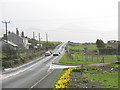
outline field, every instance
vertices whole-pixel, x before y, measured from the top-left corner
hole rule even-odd
[[[97,63],[101,63],[101,62],[104,56],[104,63],[112,63],[116,61],[117,61],[117,55],[102,55],[96,56],[98,55],[94,56],[89,56],[85,55],[87,56],[80,54],[82,55],[78,54],[71,54],[71,57],[74,59],[69,59],[71,58],[67,57],[67,53],[60,59],[59,63],[70,64],[86,64]]]
[[[70,76],[71,80],[68,86],[68,88],[115,88],[113,89],[118,88],[118,64],[113,64],[118,60],[117,57],[120,57],[119,55],[100,55],[98,54],[98,50],[96,46],[97,45],[92,44],[88,44],[87,46],[85,44],[73,43],[72,44],[70,47],[66,48],[67,50],[67,51],[61,59],[60,59],[59,63],[70,65],[72,64],[77,65],[83,65],[86,69],[83,71],[79,70],[73,71],[72,72]],[[103,64],[105,66],[99,66],[100,63],[110,63],[108,64],[109,65]],[[86,51],[83,50],[87,47],[89,49]],[[97,66],[92,66],[92,65],[96,65]],[[98,64],[95,64],[96,63]]]
[[[115,64],[115,63],[118,59],[119,56],[120,58],[120,55],[100,55],[98,54],[98,50],[96,46],[97,45],[91,44],[86,45],[88,46],[84,45],[86,44],[72,43],[71,47],[66,48],[67,50],[67,51],[64,55],[60,60],[59,63],[68,64],[80,65],[84,64],[82,65],[87,69],[81,71],[81,70],[72,71],[71,76],[70,74],[71,80],[69,84],[68,88],[102,88],[104,89],[109,88],[113,88],[113,90],[116,88],[118,88],[118,73],[119,69],[118,68],[119,64]],[[88,49],[85,53],[84,48],[86,48],[87,47]],[[104,66],[99,66],[100,64],[101,63],[106,63],[102,65]],[[97,66],[92,66],[92,65],[96,65]],[[98,64],[95,64],[96,63]],[[107,63],[109,64],[106,64]]]
[[[119,78],[118,80],[118,75],[119,65],[117,64],[107,64],[109,65],[99,66],[84,66],[84,70],[83,70],[80,68],[75,68],[71,71],[70,76],[70,81],[68,85],[67,83],[67,87],[70,88],[92,88],[90,89],[97,88],[101,88],[106,90],[108,87],[109,89],[112,88],[112,90],[114,90],[118,88],[118,84],[119,84],[118,82]],[[65,72],[65,70],[62,70],[62,72],[60,74],[57,78],[53,86],[54,89],[57,82]]]
[[[90,74],[90,73],[85,75],[93,82],[97,81],[98,82],[99,82],[105,86],[107,88],[118,88],[118,72],[117,71],[111,72],[107,72],[107,71],[102,73],[96,74]]]
[[[88,61],[86,63],[86,60],[81,58],[84,58],[84,56],[82,57],[83,56],[75,57],[75,54],[73,54],[73,60],[72,60],[68,58],[67,59],[67,54],[65,54],[60,60],[59,62],[61,63],[68,64],[84,64],[97,63],[96,61],[94,62],[89,61],[91,62]],[[76,59],[77,58],[79,59]]]
[[[88,66],[85,68],[87,69],[81,72],[79,71],[73,71],[71,75],[71,78],[72,80],[69,85],[69,88],[118,88],[118,69],[119,71],[118,66],[117,64],[108,64],[110,65],[100,66]]]
[[[80,45],[78,46],[71,46],[70,49],[73,50],[84,50],[84,48],[88,48],[88,50],[96,50],[97,49],[96,45]]]
[[[62,42],[60,42],[52,41],[48,41],[48,44],[49,43],[58,44]],[[37,41],[40,43],[47,43],[46,41]]]
[[[87,44],[83,43],[85,44],[81,43],[69,43],[67,47],[66,45],[68,51],[63,57],[62,59],[61,57],[60,63],[69,64],[84,64],[99,63],[112,63],[116,61],[117,61],[117,59],[118,55],[101,55],[100,56],[99,51],[96,45],[97,44]],[[87,50],[83,50],[86,48],[87,48]],[[71,47],[68,47],[69,46]]]

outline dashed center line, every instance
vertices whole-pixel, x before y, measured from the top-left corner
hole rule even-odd
[[[31,90],[33,88],[43,80],[50,74],[55,70],[53,70],[45,76],[33,85],[31,86],[29,90]]]

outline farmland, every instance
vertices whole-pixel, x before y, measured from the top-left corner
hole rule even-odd
[[[48,42],[49,43],[56,44],[62,43],[61,42],[49,41]],[[36,41],[39,43],[47,43],[46,41]]]
[[[84,48],[88,48],[88,50],[96,50],[97,49],[96,45],[83,45],[81,44],[77,46],[71,46],[71,48],[69,49],[74,50],[84,50]]]
[[[99,63],[103,63],[101,62],[108,63],[112,63],[116,61],[117,61],[117,59],[118,55],[101,55],[100,56],[99,51],[96,45],[97,44],[85,44],[81,43],[83,44],[79,43],[70,43],[69,46],[71,47],[66,46],[66,48],[68,52],[66,52],[64,56],[63,56],[59,62],[61,63],[68,64],[84,64]],[[84,49],[87,48],[87,50]]]
[[[100,63],[101,62],[103,57],[104,57],[104,62],[107,63],[112,63],[116,61],[117,61],[117,55],[102,55],[96,56],[98,55],[94,56],[86,55],[87,56],[83,55],[76,54],[72,54],[70,55],[74,58],[72,59],[71,59],[67,57],[67,52],[60,60],[59,62],[61,63],[68,64],[87,64],[96,63]]]
[[[116,54],[111,55],[107,54],[99,54],[99,51],[95,44],[89,44],[73,43],[71,44],[70,42],[69,46],[66,46],[66,52],[62,58],[60,59],[59,63],[70,65],[83,65],[86,69],[84,71],[78,70],[75,71],[75,70],[72,71],[70,76],[71,80],[68,86],[68,88],[118,88],[118,74],[119,68],[118,70],[119,64],[115,64],[115,63],[118,59],[119,56],[120,58],[120,55],[114,55]],[[99,66],[102,62],[103,66]],[[108,44],[106,47],[109,46]],[[87,50],[84,49],[87,48]]]

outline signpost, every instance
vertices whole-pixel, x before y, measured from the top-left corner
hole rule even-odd
[[[84,51],[87,52],[88,48],[86,47],[85,46]]]
[[[86,53],[88,49],[87,47],[84,48],[85,54],[85,60],[87,61]]]
[[[72,46],[68,44],[68,53],[69,51],[69,50],[71,47]]]

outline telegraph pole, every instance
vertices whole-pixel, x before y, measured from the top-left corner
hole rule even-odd
[[[40,34],[39,32],[39,41],[41,41]]]
[[[7,42],[7,24],[11,22],[10,21],[6,22],[8,21],[3,21],[1,22],[5,24],[6,32],[6,39],[5,37],[6,40],[6,44]]]
[[[35,39],[35,33],[33,31],[33,39]]]
[[[48,36],[46,32],[46,43],[47,41],[46,46],[46,50],[48,50]]]
[[[48,44],[48,36],[46,32],[46,41]]]

